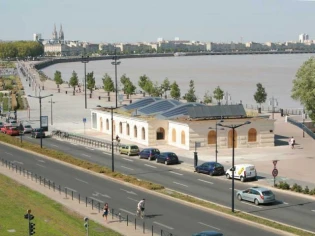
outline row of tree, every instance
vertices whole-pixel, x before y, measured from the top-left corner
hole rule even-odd
[[[36,57],[40,55],[43,55],[44,51],[44,49],[43,45],[38,42],[32,41],[17,41],[13,42],[0,42],[0,58],[4,59],[9,60],[13,58],[15,59],[16,57],[21,58],[32,57]]]

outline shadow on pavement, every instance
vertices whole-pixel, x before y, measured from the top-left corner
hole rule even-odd
[[[150,219],[160,216],[164,216],[161,214],[155,214],[147,215],[146,213],[145,218],[150,218]]]
[[[275,146],[288,146],[288,143],[289,137],[275,134],[274,138],[275,140]]]

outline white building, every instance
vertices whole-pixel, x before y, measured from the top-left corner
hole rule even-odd
[[[309,35],[304,33],[302,34],[300,34],[299,37],[299,41],[300,43],[304,43],[304,41],[308,41],[309,39]]]
[[[37,33],[34,33],[33,36],[33,41],[41,41],[42,37],[41,34]]]

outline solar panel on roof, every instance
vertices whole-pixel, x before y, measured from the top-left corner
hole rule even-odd
[[[175,105],[169,101],[167,100],[161,100],[163,101],[159,101],[152,103],[145,107],[138,110],[140,113],[147,114],[152,114],[157,113],[168,110],[174,107]]]
[[[187,108],[188,114],[190,118],[202,118],[221,117],[219,116],[226,117],[246,117],[246,112],[242,104],[237,104],[239,105],[219,105],[215,106],[197,107],[191,107]]]
[[[147,97],[149,98],[144,98],[133,103],[124,107],[124,109],[129,110],[141,108],[151,103],[155,102],[155,98]]]

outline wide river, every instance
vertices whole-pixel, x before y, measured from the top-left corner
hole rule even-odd
[[[256,84],[261,83],[265,88],[268,95],[268,100],[272,97],[277,98],[279,108],[301,108],[300,102],[291,99],[291,91],[293,84],[293,80],[299,67],[309,58],[315,54],[294,54],[290,55],[263,55],[207,56],[187,56],[177,57],[155,58],[123,59],[118,67],[118,80],[122,74],[126,74],[137,87],[139,76],[146,74],[152,81],[161,83],[167,76],[171,82],[175,81],[179,84],[182,96],[187,92],[190,80],[194,80],[197,98],[202,99],[206,91],[210,91],[211,95],[215,87],[219,86],[226,92],[230,94],[232,102],[237,102],[241,101],[245,104],[256,104],[253,96],[256,91]],[[53,65],[42,70],[51,78],[56,70],[62,71],[63,80],[68,81],[71,76],[72,71],[75,70],[78,74],[80,81],[84,78],[84,65],[81,63],[65,63]],[[87,72],[93,71],[96,79],[96,85],[102,85],[102,77],[107,72],[114,80],[115,72],[114,67],[108,59],[103,61],[90,61],[87,65]],[[267,100],[265,105],[269,105]]]

